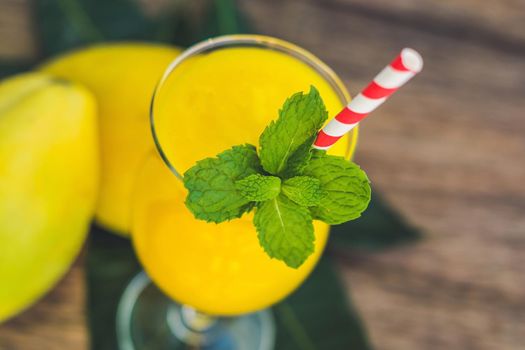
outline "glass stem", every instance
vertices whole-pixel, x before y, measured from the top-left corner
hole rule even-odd
[[[216,337],[217,329],[213,327],[216,325],[217,319],[214,317],[207,315],[187,306],[177,306],[174,304],[168,308],[167,321],[170,329],[173,335],[182,342],[193,347],[198,348],[203,346],[212,341]]]
[[[198,332],[202,332],[207,330],[213,326],[216,321],[216,318],[200,312],[190,307],[186,306],[182,306],[181,311],[181,318],[185,326],[194,331]]]

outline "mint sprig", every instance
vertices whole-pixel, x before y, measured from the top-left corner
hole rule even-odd
[[[311,147],[319,130],[327,118],[327,111],[317,90],[312,86],[308,94],[297,93],[287,99],[279,113],[277,120],[271,122],[261,135],[258,153],[254,145],[239,145],[225,151],[213,158],[207,158],[199,161],[184,174],[184,184],[188,191],[186,205],[197,219],[218,223],[241,217],[245,213],[255,208],[254,223],[261,246],[270,257],[281,260],[294,269],[300,267],[313,252],[315,238],[312,220],[317,219],[330,224],[338,224],[359,217],[368,205],[371,196],[369,181],[366,175],[357,165],[342,158],[328,155],[323,151],[314,151]]]

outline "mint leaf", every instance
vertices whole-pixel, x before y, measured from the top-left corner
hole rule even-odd
[[[285,180],[282,186],[282,192],[290,199],[296,203],[304,207],[307,207],[319,205],[322,193],[320,180],[312,177],[306,176],[298,176]]]
[[[254,174],[246,177],[246,178],[236,181],[235,185],[238,191],[249,201],[264,201],[275,198],[281,192],[281,179],[273,176],[266,176],[258,174]]]
[[[283,177],[290,177],[299,173],[308,161],[310,154],[310,148],[315,136],[327,118],[327,112],[323,102],[317,90],[312,86],[309,93],[305,96],[302,92],[294,94],[291,98],[287,99],[279,113],[278,119],[270,123],[261,135],[259,141],[260,146],[259,151],[262,166],[264,170],[271,174]]]
[[[304,170],[305,175],[317,178],[321,184],[322,194],[319,205],[310,208],[313,218],[321,220],[329,224],[338,224],[358,218],[367,207],[371,196],[371,191],[368,179],[364,171],[361,170],[359,166],[346,160],[342,157],[329,156],[324,152],[316,152]]]
[[[311,255],[314,250],[314,230],[311,216],[307,208],[302,207],[282,195],[280,195],[275,198],[258,204],[254,218],[254,224],[257,230],[259,242],[267,254],[271,257],[283,261],[289,266],[293,268],[298,268]]]
[[[184,186],[189,190],[185,204],[197,219],[218,223],[240,217],[246,212],[252,209],[253,205],[249,200],[243,196],[236,186],[236,181],[262,171],[254,146],[247,144],[233,147],[219,154],[214,158],[207,158],[197,162],[194,166],[184,173]]]
[[[295,175],[301,174],[311,158],[313,150],[312,145],[315,140],[317,136],[317,132],[309,139],[304,143],[290,156],[288,160],[286,169],[282,172],[281,176],[285,178],[289,178]]]

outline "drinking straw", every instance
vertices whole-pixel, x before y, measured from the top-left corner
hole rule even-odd
[[[370,113],[387,100],[389,96],[420,72],[423,67],[423,61],[419,53],[412,49],[408,48],[404,48],[391,63],[384,68],[360,93],[319,132],[315,141],[313,147],[317,149],[327,150],[338,140],[352,129]]]

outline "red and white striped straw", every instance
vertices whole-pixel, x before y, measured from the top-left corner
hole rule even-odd
[[[423,61],[420,55],[415,50],[408,48],[404,48],[396,58],[380,72],[368,86],[360,93],[338,114],[320,131],[313,145],[314,148],[325,150],[329,149],[334,143],[351,130],[370,113],[386,101],[386,99],[418,73],[420,72],[423,66]]]

